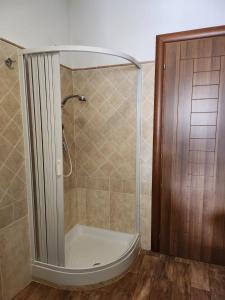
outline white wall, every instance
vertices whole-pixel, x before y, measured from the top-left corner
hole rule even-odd
[[[69,43],[68,0],[0,0],[0,36],[27,48],[50,45],[61,44]]]
[[[225,0],[130,0],[0,0],[0,37],[8,39],[25,47],[36,47],[50,45],[69,44],[67,43],[104,47],[122,51],[134,56],[141,61],[150,60],[154,60],[155,54],[155,35],[157,34],[225,24]],[[74,67],[93,66],[110,63],[120,63],[121,61],[110,58],[97,55],[74,55],[71,60]]]
[[[73,44],[79,44],[104,47],[119,50],[128,53],[141,61],[154,60],[155,54],[155,34],[179,31],[225,24],[225,0],[125,0],[70,0],[70,25],[71,31],[70,42]],[[95,55],[92,59],[85,58],[81,58],[80,62],[74,61],[74,65],[86,66],[106,63],[106,60],[97,59]]]

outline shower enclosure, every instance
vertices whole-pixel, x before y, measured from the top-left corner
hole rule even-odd
[[[140,114],[142,78],[141,66],[135,59],[125,54],[105,49],[81,46],[63,46],[38,49],[22,50],[19,55],[20,61],[20,76],[26,148],[26,161],[30,230],[32,249],[32,271],[34,277],[67,286],[75,286],[96,283],[110,279],[126,271],[133,261],[139,249],[140,215],[140,141],[141,135]],[[96,53],[100,55],[107,55],[125,60],[130,63],[104,68],[91,68],[83,70],[68,70],[60,65],[60,54],[65,52],[70,53]]]

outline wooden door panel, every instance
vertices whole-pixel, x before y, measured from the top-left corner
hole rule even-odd
[[[212,139],[196,138],[194,139],[190,138],[190,150],[202,151],[204,152],[211,151],[215,151],[216,143],[216,139]]]
[[[188,171],[191,176],[205,176],[210,177],[214,176],[214,163],[210,163],[206,162],[202,163],[194,163],[190,162],[189,165],[189,169]]]
[[[193,78],[193,85],[204,85],[219,84],[219,75],[220,75],[219,71],[206,71],[204,72],[195,72]]]
[[[162,107],[163,121],[162,125],[164,129],[162,136],[162,144],[168,146],[169,151],[166,151],[166,147],[163,157],[162,164],[164,171],[162,177],[163,187],[161,193],[164,200],[161,204],[161,221],[160,228],[169,228],[170,224],[170,213],[171,193],[170,189],[173,169],[173,160],[174,154],[176,150],[176,124],[178,97],[178,87],[180,52],[180,43],[173,43],[165,54],[165,59],[169,59],[167,67],[170,72],[165,74],[165,83],[163,89],[163,93],[167,99],[174,99],[170,102],[165,102],[163,108]],[[162,252],[169,252],[170,236],[170,232],[164,235],[162,232],[161,239],[161,246]],[[169,76],[171,71],[174,77]]]
[[[218,107],[218,100],[216,99],[202,99],[200,100],[192,100],[192,112],[217,112]]]
[[[219,89],[219,85],[203,85],[199,86],[193,86],[193,99],[197,99],[214,98],[218,98]]]
[[[209,57],[205,58],[202,58],[194,59],[194,72],[196,72],[211,71],[220,70],[220,57]]]
[[[214,164],[215,160],[215,153],[211,151],[193,151],[189,149],[189,162],[195,164]]]
[[[191,195],[190,191],[191,179],[189,172],[189,159],[188,155],[189,149],[189,141],[191,128],[190,126],[191,104],[193,76],[193,60],[180,60],[180,64],[179,85],[178,94],[177,121],[176,134],[177,138],[176,140],[175,169],[173,176],[173,183],[172,188],[173,194],[171,208],[172,212],[171,217],[171,231],[173,232],[171,242],[171,254],[181,256],[181,253],[187,252],[187,248],[186,241],[188,240],[188,236],[190,220]]]
[[[194,139],[195,138],[202,139],[200,138],[207,139],[215,139],[216,135],[216,126],[208,126],[194,125],[196,126],[191,126],[190,138]]]
[[[224,36],[220,36],[222,37],[205,38],[185,41],[181,43],[181,59],[200,58],[215,56],[221,56],[225,55],[225,41]]]
[[[209,125],[215,126],[217,121],[217,113],[205,113],[201,112],[197,113],[198,112],[192,112],[191,115],[191,125],[194,126],[200,125],[207,126],[211,126]]]
[[[162,138],[161,151],[162,155],[161,184],[160,251],[167,254],[211,262],[225,264],[225,37],[217,37],[198,40],[165,43],[164,58],[166,69],[164,73],[163,87]]]

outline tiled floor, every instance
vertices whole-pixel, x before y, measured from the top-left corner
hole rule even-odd
[[[53,288],[36,283],[32,283],[13,299],[20,300],[24,299],[29,300],[107,300],[171,300],[181,300],[185,299],[196,300],[225,300],[225,267],[210,265],[193,261],[189,261],[182,259],[142,252],[137,259],[133,266],[125,276],[117,282],[98,288],[90,290],[66,291]]]

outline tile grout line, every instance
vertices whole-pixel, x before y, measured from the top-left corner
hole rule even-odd
[[[15,225],[23,220],[27,220],[27,218],[28,214],[24,215],[26,216],[23,216],[20,218],[16,220],[4,227],[0,229],[0,234],[12,226]]]

